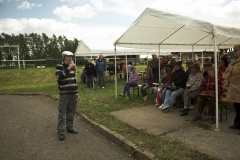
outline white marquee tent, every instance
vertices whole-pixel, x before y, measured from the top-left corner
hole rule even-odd
[[[215,64],[217,64],[217,53],[218,49],[225,48],[231,48],[235,45],[240,43],[240,22],[235,20],[234,23],[228,20],[205,17],[204,18],[198,17],[194,17],[194,18],[176,14],[169,13],[148,8],[147,7],[144,11],[124,33],[114,42],[115,49],[116,51],[116,46],[122,47],[135,48],[154,49],[158,49],[160,54],[161,49],[171,49],[175,50],[188,49],[192,49],[193,51],[197,49],[208,50],[214,50]],[[216,130],[219,130],[218,121],[218,99],[216,98],[216,126]],[[218,89],[216,85],[216,97],[218,96]],[[215,79],[215,85],[218,84],[216,77]],[[117,97],[117,87],[115,84],[116,95]],[[215,70],[217,70],[217,65],[215,65]],[[217,77],[217,71],[214,76]]]
[[[99,54],[103,54],[105,56],[113,56],[115,55],[115,51],[113,48],[112,50],[110,49],[101,50],[95,49],[91,50],[81,39],[80,41],[77,48],[75,52],[75,56],[98,56]],[[148,49],[137,49],[121,48],[122,49],[118,50],[118,55],[145,55],[154,53],[158,53],[158,50]],[[165,55],[167,54],[167,50],[164,50],[163,53]]]

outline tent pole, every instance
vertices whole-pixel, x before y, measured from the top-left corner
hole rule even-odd
[[[161,77],[160,73],[162,73],[160,71],[161,70],[160,66],[161,68],[160,63],[161,62],[160,59],[161,61],[160,54],[160,46],[159,44],[159,76],[158,83],[160,83],[160,77],[161,79],[160,75]]]
[[[202,63],[201,68],[203,68],[203,55],[204,57],[203,52],[202,50],[202,60],[201,58]]]
[[[194,57],[193,46],[192,47],[192,62],[194,62]]]
[[[127,53],[125,51],[125,57],[126,65],[126,69],[127,79],[127,83],[128,81],[128,70],[127,57]]]
[[[216,107],[216,127],[215,131],[220,131],[219,126],[219,115],[218,111],[219,113],[218,108],[218,75],[217,70],[218,72],[217,67],[217,60],[218,62],[217,58],[216,43],[216,38],[214,35],[214,55],[215,71],[215,91]]]
[[[117,78],[119,77],[116,77],[116,44],[114,45],[115,57],[115,96],[117,99]]]
[[[147,67],[148,65],[148,51],[147,53]]]

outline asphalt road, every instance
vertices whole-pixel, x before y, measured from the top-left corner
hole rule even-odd
[[[80,133],[76,135],[66,133],[66,137],[65,141],[59,141],[57,135],[56,127],[57,123],[57,103],[52,99],[42,96],[32,96],[10,95],[0,95],[0,160],[77,160],[120,160],[135,159],[130,157],[128,153],[118,146],[114,144],[93,129],[79,118],[75,116],[74,128]]]

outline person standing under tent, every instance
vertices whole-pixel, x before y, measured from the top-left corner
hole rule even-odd
[[[234,129],[239,129],[240,131],[240,79],[240,44],[237,45],[233,47],[235,60],[231,63],[229,65],[225,71],[222,77],[224,78],[224,83],[227,88],[227,92],[226,99],[229,101],[233,102],[236,114],[233,125],[229,126],[229,128]]]
[[[152,60],[148,63],[148,67],[150,67],[152,71],[152,73],[154,77],[154,82],[159,83],[159,59],[158,59],[156,54],[152,54]]]
[[[228,54],[224,52],[222,58],[221,56],[221,60],[224,62],[224,66],[227,68],[229,64],[229,61]]]
[[[129,61],[127,67],[127,74],[129,75],[132,69],[132,61]]]
[[[171,53],[170,52],[167,56],[167,60],[164,65],[166,67],[170,67],[172,71],[176,62],[173,58]]]
[[[58,84],[58,88],[60,93],[58,108],[59,113],[58,114],[58,123],[57,128],[58,136],[59,140],[64,140],[65,138],[64,132],[65,130],[65,124],[66,122],[66,126],[67,132],[74,134],[78,134],[78,132],[73,129],[73,124],[75,112],[77,104],[77,99],[79,96],[78,86],[76,80],[76,71],[75,67],[76,67],[72,60],[73,54],[73,53],[69,51],[66,51],[62,52],[62,59],[63,63],[56,66],[56,75]]]
[[[221,75],[225,72],[226,68],[224,64],[224,61],[220,60],[218,62],[218,75],[223,76]]]
[[[167,60],[167,59],[164,55],[161,59],[160,64],[160,76],[162,79],[163,75],[163,71],[164,65]]]
[[[96,67],[98,82],[98,88],[105,88],[106,81],[105,78],[105,73],[107,66],[106,67],[106,62],[102,54],[101,55],[100,53],[99,58],[96,62]]]
[[[89,57],[88,62],[85,66],[86,73],[87,85],[88,88],[93,88],[94,78],[96,76],[96,72],[94,64],[92,63],[92,59],[90,58]]]

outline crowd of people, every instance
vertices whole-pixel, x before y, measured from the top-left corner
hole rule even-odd
[[[201,71],[199,64],[195,62],[187,62],[186,64],[187,70],[183,69],[181,61],[175,61],[170,54],[159,61],[155,53],[152,55],[152,59],[145,69],[145,73],[143,79],[143,83],[139,83],[139,74],[130,61],[127,66],[123,61],[120,65],[120,68],[115,69],[115,65],[114,64],[108,67],[101,53],[96,61],[89,58],[80,75],[82,83],[87,83],[88,88],[94,88],[94,77],[97,77],[98,81],[98,88],[105,88],[106,84],[105,71],[108,70],[110,74],[115,74],[115,71],[119,72],[122,71],[124,78],[129,80],[124,85],[123,93],[118,94],[122,97],[126,97],[127,101],[131,99],[130,91],[130,87],[134,87],[139,86],[143,101],[146,101],[148,97],[147,93],[147,89],[153,86],[154,82],[160,83],[159,87],[155,88],[154,92],[156,96],[155,106],[159,108],[164,112],[168,112],[172,110],[177,97],[182,96],[183,98],[183,107],[179,116],[187,116],[190,109],[195,108],[189,106],[197,105],[198,111],[197,115],[191,120],[196,121],[201,119],[207,104],[208,108],[208,113],[211,117],[210,122],[212,124],[216,122],[215,113],[215,108],[216,104],[215,100],[217,94],[219,99],[223,98],[223,94],[226,90],[226,100],[233,103],[236,114],[233,125],[228,127],[232,129],[240,129],[240,58],[240,44],[233,47],[234,51],[234,59],[230,64],[228,56],[225,52],[218,62],[218,69],[216,74],[214,65],[209,58],[205,58],[204,71]],[[60,141],[65,139],[64,131],[66,127],[68,133],[77,134],[79,133],[73,128],[73,123],[76,106],[76,100],[79,96],[79,93],[75,75],[76,71],[72,58],[74,53],[65,50],[62,54],[62,61],[63,63],[56,66],[56,74],[60,96],[58,110],[59,109],[57,131]],[[215,76],[217,74],[218,88],[218,92],[216,95],[215,82]]]
[[[206,58],[203,65],[203,70],[200,69],[200,65],[198,63],[190,61],[186,62],[186,70],[183,69],[181,60],[176,62],[172,57],[172,54],[162,58],[160,62],[157,59],[155,54],[153,54],[152,59],[149,63],[145,70],[145,74],[143,84],[140,84],[140,90],[144,101],[148,100],[147,99],[147,95],[146,88],[153,86],[153,82],[160,82],[160,86],[155,88],[154,92],[156,96],[155,102],[155,106],[159,108],[164,112],[168,112],[172,110],[178,96],[182,96],[183,100],[183,107],[180,111],[180,116],[187,116],[190,110],[196,107],[198,108],[198,114],[191,120],[196,121],[201,119],[203,115],[207,112],[211,117],[209,123],[212,124],[216,123],[215,111],[216,105],[215,99],[216,95],[215,82],[215,67],[210,58]],[[234,129],[240,129],[240,100],[239,102],[240,95],[240,91],[239,87],[240,85],[240,81],[236,79],[240,77],[240,45],[236,45],[234,48],[234,55],[235,59],[231,64],[227,53],[223,53],[222,57],[218,62],[217,78],[218,84],[218,99],[224,98],[223,97],[224,92],[226,92],[226,101],[233,102],[236,113],[236,116],[234,120],[234,124],[228,127]],[[160,74],[161,80],[157,80],[159,76],[156,70],[158,71],[159,62],[160,64]],[[128,91],[127,99],[130,99],[129,88],[128,86]],[[125,96],[125,86],[124,91],[120,96]],[[133,86],[137,86],[139,84],[135,83]],[[135,74],[137,69],[134,69]],[[128,85],[128,82],[124,84]]]

